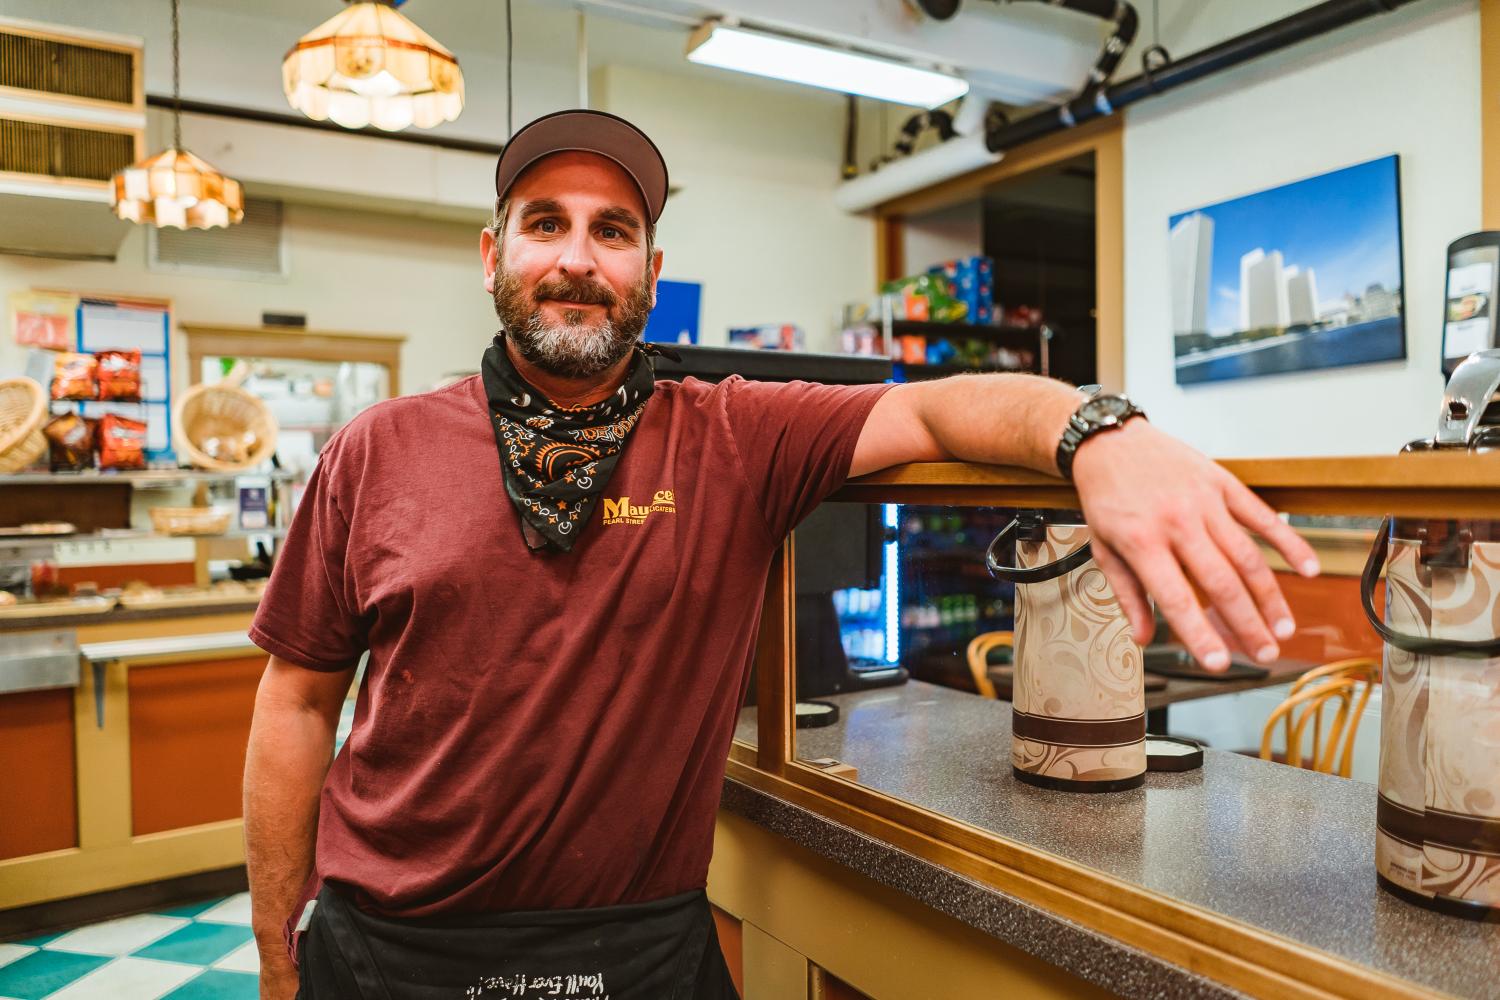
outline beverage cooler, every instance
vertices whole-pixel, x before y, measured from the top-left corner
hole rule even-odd
[[[913,677],[967,689],[972,685],[965,657],[966,646],[976,635],[1013,629],[1014,585],[992,579],[985,568],[985,552],[990,540],[1012,519],[1012,510],[885,505],[878,509],[883,532],[879,587],[870,588],[849,587],[833,594],[844,651],[852,663],[871,666],[878,662],[901,667]]]

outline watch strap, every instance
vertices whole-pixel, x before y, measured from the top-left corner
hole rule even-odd
[[[1091,421],[1082,416],[1082,411],[1101,396],[1084,401],[1070,417],[1056,450],[1055,460],[1059,473],[1065,480],[1072,481],[1072,463],[1078,449],[1088,439],[1099,433],[1121,428],[1131,419],[1145,416],[1144,411],[1123,395],[1115,397],[1124,400],[1127,405],[1124,413],[1109,421]]]

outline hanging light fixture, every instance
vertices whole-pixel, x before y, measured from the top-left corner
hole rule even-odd
[[[112,179],[112,209],[123,220],[183,229],[224,227],[243,220],[243,193],[239,182],[226,177],[205,161],[182,148],[181,129],[179,0],[172,0],[173,130],[173,144],[168,150],[116,172]]]
[[[284,92],[291,106],[314,120],[331,120],[349,129],[372,125],[385,131],[397,131],[412,125],[425,128],[456,119],[463,108],[463,77],[454,55],[396,9],[396,0],[346,0],[348,7],[298,40],[283,60]]]

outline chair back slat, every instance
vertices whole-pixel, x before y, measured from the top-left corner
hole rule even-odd
[[[1285,741],[1285,762],[1291,765],[1347,777],[1352,773],[1352,755],[1359,724],[1379,672],[1378,662],[1365,658],[1357,658],[1323,665],[1305,673],[1293,683],[1287,698],[1270,714],[1263,730],[1260,758],[1273,761],[1273,738],[1278,722],[1283,726]],[[1325,736],[1323,711],[1331,702],[1337,702]],[[1310,754],[1303,756],[1304,735],[1311,735]]]

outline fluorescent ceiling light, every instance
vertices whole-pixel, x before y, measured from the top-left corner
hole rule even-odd
[[[765,76],[841,92],[931,109],[963,96],[969,90],[968,82],[956,76],[871,56],[708,21],[689,39],[687,57],[692,62]]]

